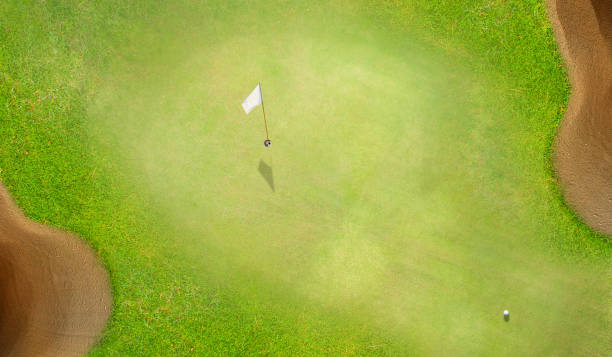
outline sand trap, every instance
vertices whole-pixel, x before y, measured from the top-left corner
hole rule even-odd
[[[595,229],[603,233],[612,235],[612,0],[548,0],[549,11],[560,50],[566,61],[572,88],[572,93],[567,111],[561,125],[555,150],[555,161],[563,192],[567,201],[582,217],[585,222]]]
[[[78,356],[84,354],[97,340],[109,316],[111,308],[111,297],[108,278],[105,270],[98,262],[96,256],[91,249],[74,236],[27,220],[12,201],[4,187],[0,186],[0,356]]]

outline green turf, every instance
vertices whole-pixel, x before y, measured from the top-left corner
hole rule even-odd
[[[0,176],[31,218],[78,232],[98,250],[111,274],[115,303],[111,323],[92,355],[181,355],[185,354],[360,355],[604,355],[610,351],[610,267],[612,248],[607,238],[587,230],[561,201],[550,163],[551,144],[569,92],[542,1],[338,1],[314,6],[299,1],[259,2],[199,2],[186,0],[169,3],[148,1],[62,2],[7,2],[0,4]],[[245,116],[239,104],[261,80],[273,147],[263,148],[264,130],[260,110]],[[258,170],[261,160],[272,168],[274,192]],[[511,310],[511,322],[502,321],[502,310]]]

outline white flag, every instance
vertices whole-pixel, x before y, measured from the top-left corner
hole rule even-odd
[[[257,85],[257,86],[246,99],[242,102],[242,106],[246,114],[248,114],[257,106],[263,103],[260,84]]]

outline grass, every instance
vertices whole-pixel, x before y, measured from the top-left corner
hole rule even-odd
[[[551,145],[569,94],[568,84],[541,1],[420,1],[342,2],[307,6],[298,2],[198,2],[184,0],[170,4],[150,1],[64,2],[9,1],[0,4],[0,176],[30,218],[77,232],[98,250],[112,277],[115,304],[108,330],[91,355],[183,355],[192,354],[353,355],[444,354],[475,355],[606,355],[610,345],[610,241],[586,228],[562,202],[550,163]],[[264,131],[259,111],[245,117],[238,104],[261,79],[273,146],[263,148]],[[276,192],[272,192],[257,170],[260,159],[272,168]],[[508,307],[512,322],[503,324],[501,312]]]

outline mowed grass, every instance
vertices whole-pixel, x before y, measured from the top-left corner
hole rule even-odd
[[[376,5],[342,1],[316,6],[294,2],[228,3],[184,1],[173,5],[133,1],[98,4],[10,3],[0,4],[1,22],[2,137],[0,164],[2,178],[31,218],[78,232],[99,251],[112,276],[115,299],[114,314],[104,337],[92,355],[272,354],[277,355],[412,355],[604,355],[610,351],[610,245],[606,238],[589,231],[561,204],[550,166],[550,144],[567,99],[567,85],[541,2],[382,2]],[[264,129],[260,110],[245,116],[238,104],[261,80],[273,147],[263,148]],[[274,191],[259,171],[260,161],[271,167]],[[502,321],[502,310],[511,310],[511,322]]]

